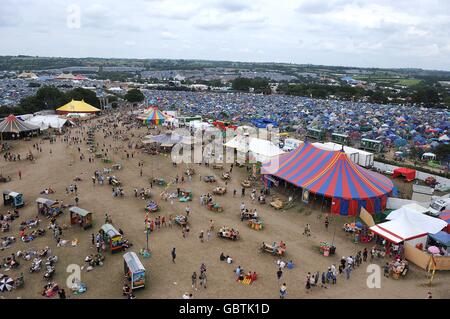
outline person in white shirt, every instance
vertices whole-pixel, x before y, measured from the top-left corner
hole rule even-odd
[[[192,294],[188,294],[187,292],[183,294],[182,298],[185,299],[192,299]]]

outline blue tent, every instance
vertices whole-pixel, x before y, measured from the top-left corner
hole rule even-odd
[[[450,247],[450,234],[444,231],[441,231],[435,234],[430,234],[429,237],[441,244],[446,246],[449,247]]]

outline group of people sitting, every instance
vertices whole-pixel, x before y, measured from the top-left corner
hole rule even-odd
[[[94,176],[91,177],[93,183],[94,185],[97,180],[98,184],[103,185],[104,181],[104,177],[101,172],[97,170],[97,171],[94,172]]]
[[[46,194],[46,195],[55,193],[55,191],[50,187],[44,189],[39,193],[42,194]]]
[[[24,229],[20,230],[19,235],[19,236],[23,242],[27,242],[25,243],[32,241],[37,237],[45,235],[45,229],[39,228],[40,229],[33,230],[31,233],[27,234],[26,234]]]
[[[14,237],[8,236],[0,238],[2,241],[0,243],[0,250],[2,250],[11,246],[16,240],[16,238]]]
[[[11,256],[3,258],[3,263],[0,268],[4,268],[9,269],[17,268],[20,264],[16,259],[16,255],[13,253]]]
[[[39,226],[40,221],[38,216],[37,215],[34,219],[30,219],[22,222],[20,225],[19,230],[23,230],[27,228],[35,228]]]
[[[85,262],[87,266],[87,271],[89,271],[93,269],[94,267],[98,266],[102,266],[105,259],[105,258],[102,254],[98,253],[99,254],[93,254],[86,256],[85,261]]]
[[[112,189],[112,193],[113,197],[117,197],[119,196],[123,197],[124,195],[124,193],[123,188],[119,187]]]
[[[278,244],[275,242],[274,241],[272,245],[266,244],[264,241],[262,244],[262,248],[266,249],[267,250],[271,250],[274,252],[272,253],[277,253],[284,252],[286,249],[286,244],[282,241],[281,240]]]
[[[250,210],[244,207],[245,208],[241,209],[241,221],[243,221],[245,219],[251,219],[258,220],[259,217],[257,212],[256,209]]]
[[[148,198],[151,196],[151,193],[149,188],[143,188],[139,189],[134,189],[134,194],[136,198],[139,197],[143,199]]]
[[[292,260],[291,260],[286,263],[285,261],[278,259],[276,262],[276,263],[278,267],[284,269],[282,268],[286,268],[290,269],[294,268],[294,264]]]
[[[256,281],[258,277],[256,272],[248,271],[247,275],[244,275],[244,271],[243,268],[240,267],[242,266],[238,266],[235,271],[235,273],[237,276],[237,280],[238,282],[242,282],[245,280],[249,280],[251,284],[254,281]]]
[[[136,299],[136,297],[133,293],[131,288],[128,284],[124,284],[122,291],[123,296],[125,296],[129,299]]]
[[[200,203],[201,205],[205,205],[209,204],[213,202],[213,198],[211,194],[207,193],[209,194],[203,195],[201,195],[200,198]]]
[[[223,226],[219,231],[219,233],[221,233],[223,237],[231,238],[235,239],[239,236],[239,232],[233,228],[231,228],[227,226]]]
[[[222,252],[220,256],[220,261],[224,261],[228,264],[232,264],[233,262],[233,260],[231,256],[227,255],[225,256],[223,252]]]
[[[15,208],[13,212],[7,211],[7,213],[3,215],[4,214],[0,214],[0,230],[3,232],[8,232],[10,229],[10,222],[14,221],[15,219],[19,218],[19,211],[16,209]]]

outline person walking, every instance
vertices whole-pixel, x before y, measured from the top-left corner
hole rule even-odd
[[[314,286],[317,287],[318,285],[319,280],[320,276],[320,272],[318,271],[317,271],[314,277]]]
[[[326,230],[328,230],[329,223],[329,219],[327,215],[325,218],[325,223],[324,221],[325,225]]]
[[[66,299],[65,289],[64,291],[64,289],[60,289],[58,292],[59,298],[62,299]]]
[[[203,244],[204,240],[204,232],[202,229],[199,235],[200,242],[202,242]]]
[[[350,264],[347,264],[346,268],[345,266],[345,270],[346,278],[347,280],[351,278],[350,277],[352,269]]]
[[[388,262],[387,261],[383,268],[384,270],[384,276],[388,278],[389,278],[390,271],[390,267]]]
[[[207,278],[206,271],[203,272],[202,271],[199,277],[200,281],[200,286],[203,286],[206,290],[207,286]]]
[[[280,281],[281,278],[283,274],[283,272],[280,267],[276,273],[278,281]]]
[[[284,299],[287,294],[287,288],[286,283],[283,283],[280,288],[280,292],[279,290],[280,295],[280,299]]]
[[[172,258],[172,262],[175,263],[176,255],[176,250],[175,246],[172,250],[171,254]]]
[[[364,248],[363,253],[363,261],[366,262],[367,261],[368,253],[367,248]]]
[[[18,171],[19,179],[21,180],[22,179],[22,175],[21,170]]]
[[[306,283],[305,287],[308,291],[311,287],[311,275],[308,271],[308,273],[306,277]]]
[[[192,289],[193,287],[196,291],[197,289],[197,273],[194,271],[191,277],[192,283]]]
[[[327,289],[326,282],[326,276],[325,272],[322,272],[321,281],[321,287]]]

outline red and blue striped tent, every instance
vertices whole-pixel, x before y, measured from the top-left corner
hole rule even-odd
[[[318,148],[306,142],[295,150],[263,164],[261,173],[271,175],[297,186],[307,190],[311,193],[324,196],[332,199],[331,211],[336,214],[345,215],[357,215],[362,207],[366,208],[371,213],[382,212],[386,205],[387,199],[393,189],[393,182],[385,176],[367,170],[352,162],[343,151],[329,151]]]
[[[449,233],[450,235],[450,210],[445,210],[440,213],[439,218],[447,222],[448,226],[447,224],[446,230],[448,234]]]

